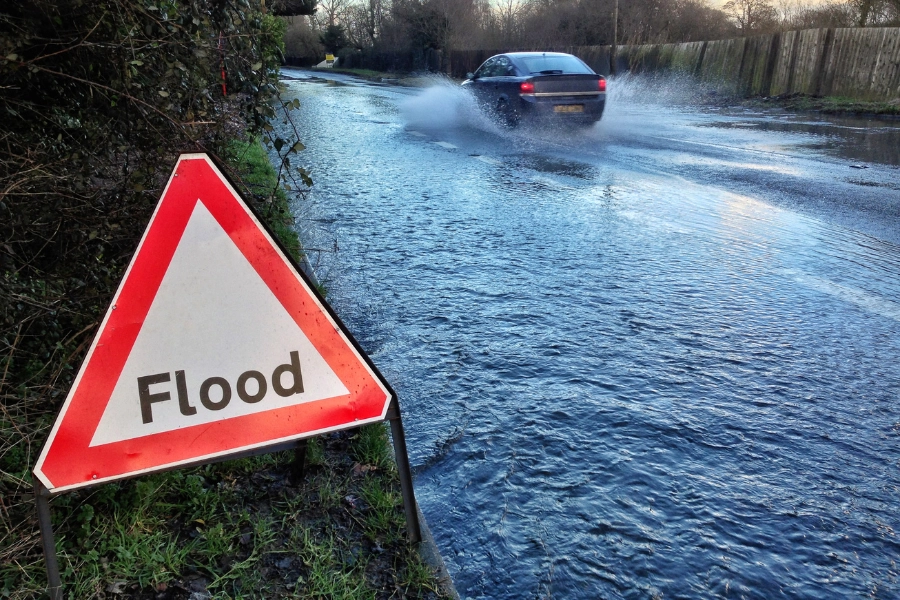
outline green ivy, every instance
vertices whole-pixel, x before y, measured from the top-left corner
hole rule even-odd
[[[16,596],[14,590],[39,589],[43,577],[34,519],[30,472],[49,429],[141,236],[180,151],[204,151],[225,159],[235,138],[279,143],[284,167],[303,144],[271,137],[276,106],[280,109],[278,72],[283,52],[284,20],[264,13],[262,0],[32,0],[0,2],[0,499],[0,597]],[[56,502],[62,547],[77,552],[87,530],[95,527],[105,491],[97,491],[92,501],[80,505],[63,497]],[[135,558],[129,544],[89,550],[106,551],[119,560],[146,560],[147,571],[136,575],[142,582],[156,580],[180,558],[182,549],[151,541],[153,554]],[[127,488],[134,504],[153,494],[139,483]],[[111,531],[109,544],[123,538],[123,531]],[[140,531],[153,538],[155,523]],[[283,222],[273,208],[261,212]]]

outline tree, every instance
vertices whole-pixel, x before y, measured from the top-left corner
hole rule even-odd
[[[709,5],[705,0],[679,0],[676,4],[672,20],[667,30],[666,41],[675,43],[721,39],[733,36],[735,28],[726,13]]]
[[[270,12],[274,15],[287,17],[300,16],[310,16],[315,14],[317,1],[315,0],[271,0],[270,7]]]
[[[325,49],[320,40],[320,34],[309,25],[309,16],[287,17],[288,22],[285,34],[285,55],[291,58],[300,59],[306,64],[315,64],[322,60],[325,53]]]
[[[500,0],[495,6],[493,15],[497,18],[494,22],[499,35],[498,34],[499,47],[512,47],[517,39],[521,39],[521,33],[522,17],[528,8],[522,0]]]
[[[384,2],[380,0],[362,0],[361,2],[349,6],[344,16],[344,20],[348,39],[351,45],[358,48],[373,47],[376,43],[381,30],[384,17]]]
[[[860,27],[873,26],[884,26],[900,24],[900,0],[849,0],[849,3],[857,13],[857,25]]]
[[[392,16],[396,24],[400,25],[409,47],[417,52],[428,49],[441,49],[448,48],[451,28],[451,21],[438,0],[394,0],[392,7]]]
[[[849,3],[841,1],[821,2],[814,3],[809,0],[778,0],[777,8],[780,15],[781,27],[782,31],[808,29],[846,27],[855,27],[858,23],[858,17],[855,10]]]
[[[328,52],[335,53],[342,48],[347,47],[347,38],[343,26],[337,24],[332,25],[328,25],[320,35],[320,41]]]
[[[730,0],[723,5],[723,9],[733,18],[739,27],[743,36],[748,36],[760,32],[767,26],[771,27],[777,24],[778,14],[775,8],[766,0]]]
[[[318,8],[316,12],[316,21],[320,28],[324,29],[328,27],[333,27],[338,24],[349,5],[349,0],[322,0],[318,2]]]

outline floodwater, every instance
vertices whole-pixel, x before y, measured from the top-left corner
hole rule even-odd
[[[301,99],[294,117],[306,148],[300,159],[311,167],[316,186],[294,204],[300,231],[336,310],[399,394],[421,506],[462,598],[900,598],[900,271],[898,123],[824,119],[690,105],[690,98],[673,99],[638,80],[613,82],[607,115],[593,131],[503,130],[477,114],[455,87],[439,84],[425,90],[315,80],[295,71],[285,99]]]

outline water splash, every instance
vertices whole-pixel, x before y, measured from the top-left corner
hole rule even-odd
[[[634,120],[635,109],[641,114],[650,113],[655,120],[663,113],[683,111],[686,106],[709,105],[714,95],[691,76],[674,74],[656,75],[635,75],[627,73],[611,79],[603,119],[595,125],[578,127],[562,123],[522,121],[517,128],[511,129],[498,123],[495,115],[481,107],[469,91],[456,83],[442,78],[435,78],[433,84],[399,104],[400,113],[405,125],[410,128],[432,131],[444,131],[456,129],[476,129],[507,139],[518,146],[538,141],[570,147],[620,136],[629,137],[635,133],[635,127],[644,128]]]
[[[399,107],[401,116],[406,126],[431,130],[442,130],[464,128],[473,128],[498,133],[498,126],[482,112],[473,96],[458,84],[444,80],[439,80],[433,85],[426,88],[416,95],[402,102]]]
[[[607,107],[615,109],[619,106],[632,104],[689,107],[703,106],[720,102],[722,97],[719,91],[687,73],[674,73],[640,74],[626,73],[609,79],[609,90],[607,94]]]

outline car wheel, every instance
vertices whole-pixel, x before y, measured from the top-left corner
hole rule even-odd
[[[511,107],[506,99],[502,98],[498,100],[496,111],[502,123],[508,127],[512,128],[517,126],[519,122],[519,116],[517,111]]]

